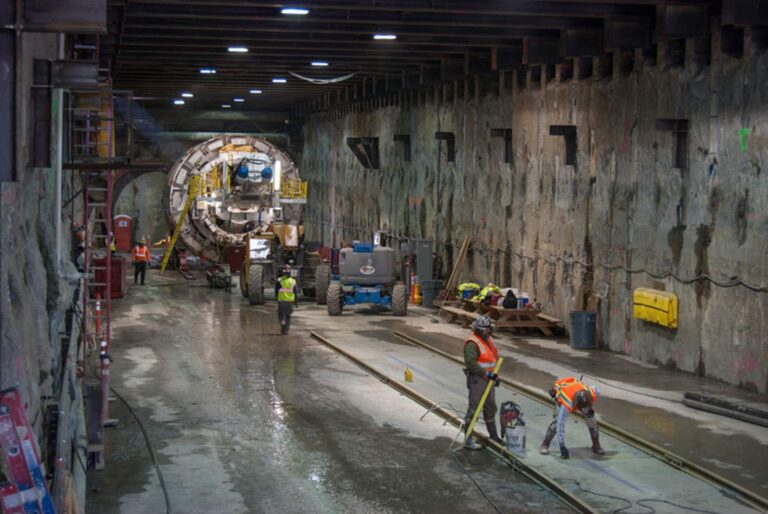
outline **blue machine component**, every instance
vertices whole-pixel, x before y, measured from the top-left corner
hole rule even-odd
[[[237,172],[238,177],[242,178],[244,179],[248,177],[249,171],[248,167],[246,163],[243,163],[238,167]]]
[[[386,292],[384,286],[356,286],[351,286],[349,291],[345,287],[343,298],[343,305],[352,305],[365,303],[369,303],[390,306],[392,296]]]
[[[272,168],[267,166],[262,170],[261,174],[263,179],[268,180],[272,179],[273,173]]]
[[[371,243],[365,243],[355,242],[353,245],[353,253],[373,253],[374,249],[374,245]]]

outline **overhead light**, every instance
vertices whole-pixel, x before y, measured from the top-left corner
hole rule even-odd
[[[397,39],[397,35],[393,34],[375,34],[373,37],[374,40],[395,40]]]
[[[182,94],[181,92],[181,96],[185,98],[191,98],[195,96],[191,93],[187,92],[183,92]]]
[[[321,67],[325,67],[329,66],[329,63],[324,61],[314,61],[310,63],[312,66]]]
[[[226,109],[231,108],[231,105],[229,104],[222,104],[222,106],[221,107]]]
[[[242,46],[230,46],[229,48],[228,46],[228,51],[232,53],[246,53],[250,50],[246,47]]]
[[[280,84],[285,83],[288,81],[284,78],[273,78],[272,81],[272,83],[278,83]]]
[[[216,74],[216,70],[212,68],[202,68],[198,71],[202,74]]]
[[[172,102],[176,105],[184,105],[185,103],[185,101],[181,99],[176,99]]]
[[[262,90],[257,89],[253,89],[249,91],[251,92],[249,93],[254,94],[262,94]]]
[[[234,98],[233,101],[237,103],[241,103],[245,101],[244,98]]]
[[[306,15],[310,12],[308,9],[302,8],[283,8],[281,11],[282,14],[287,15],[302,15],[300,16]]]

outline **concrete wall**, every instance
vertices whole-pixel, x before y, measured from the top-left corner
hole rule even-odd
[[[371,108],[372,101],[309,117],[305,127],[301,174],[310,181],[307,237],[335,245],[354,239],[371,239],[373,230],[386,229],[405,237],[439,238],[448,270],[464,236],[471,235],[474,247],[463,276],[480,282],[491,280],[523,289],[543,303],[547,312],[567,321],[569,311],[597,305],[601,346],[644,360],[720,379],[765,393],[768,388],[768,260],[768,87],[768,54],[748,42],[742,59],[713,53],[711,65],[699,70],[689,55],[685,66],[658,66],[638,53],[633,67],[622,72],[617,64],[609,77],[565,81],[533,80],[506,74],[507,84],[498,85],[498,76],[401,93],[391,107]],[[678,294],[680,325],[675,331],[631,318],[632,290],[638,287],[654,287]],[[365,171],[345,143],[347,137],[379,137],[382,169]],[[688,168],[674,168],[674,133],[657,130],[657,119],[688,119]],[[574,125],[577,129],[577,165],[565,165],[565,138],[549,135],[550,125]],[[502,140],[489,135],[494,128],[512,129],[513,160],[505,164]],[[434,140],[437,130],[456,134],[456,162],[446,162],[447,145]],[[403,159],[402,145],[393,142],[393,134],[410,134],[413,154],[409,162]],[[719,287],[704,276],[728,283],[735,277],[764,290],[758,293],[742,286]],[[663,45],[658,63],[664,63]]]

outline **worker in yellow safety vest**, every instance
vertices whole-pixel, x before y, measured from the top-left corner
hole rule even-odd
[[[464,354],[466,382],[469,398],[464,427],[468,427],[487,386],[489,380],[495,381],[495,385],[498,386],[498,376],[493,372],[498,358],[498,352],[494,345],[491,335],[495,327],[491,319],[487,316],[481,316],[472,322],[472,332],[469,338],[464,342]],[[483,415],[490,439],[501,443],[495,423],[495,416],[497,409],[495,398],[495,388],[491,388],[483,408]],[[476,450],[483,448],[474,437],[470,436],[465,440],[465,449]]]
[[[278,304],[278,317],[281,327],[281,334],[287,334],[289,330],[291,317],[294,309],[297,305],[298,299],[298,293],[297,282],[291,275],[291,267],[285,264],[280,271],[280,276],[277,281],[275,288],[275,293]]]
[[[139,276],[141,276],[141,285],[144,285],[146,271],[151,261],[151,254],[149,249],[146,244],[146,241],[143,237],[133,249],[131,254],[134,267],[134,284],[137,284]]]
[[[501,296],[501,289],[493,283],[488,283],[486,287],[482,288],[479,294],[472,299],[475,301],[484,302],[490,298],[488,297],[495,294]]]
[[[549,454],[549,446],[556,433],[557,434],[561,457],[565,459],[569,458],[569,451],[565,445],[565,428],[568,415],[575,410],[582,412],[589,430],[592,442],[592,452],[599,455],[605,455],[599,441],[599,432],[593,405],[596,400],[599,390],[595,387],[586,385],[574,377],[568,377],[557,380],[549,393],[556,405],[556,418],[548,427],[545,438],[540,447],[540,454]]]

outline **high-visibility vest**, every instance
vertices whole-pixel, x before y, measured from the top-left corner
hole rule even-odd
[[[150,255],[149,250],[146,246],[142,245],[138,245],[133,248],[132,255],[132,262],[146,262],[150,260]]]
[[[569,412],[572,412],[574,405],[574,399],[576,394],[580,391],[585,390],[589,392],[592,398],[593,404],[597,398],[596,390],[593,387],[585,385],[574,377],[567,377],[556,381],[554,385],[556,401],[566,407]]]
[[[487,341],[485,341],[477,335],[473,333],[465,342],[465,346],[468,344],[475,344],[480,352],[477,362],[483,369],[492,370],[495,368],[498,357],[498,353],[490,336]]]
[[[278,292],[277,299],[278,302],[288,302],[292,303],[296,301],[295,300],[294,288],[296,285],[296,280],[290,277],[284,277],[279,279],[280,281],[280,288]]]

